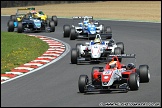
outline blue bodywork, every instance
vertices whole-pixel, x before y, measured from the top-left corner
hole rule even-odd
[[[40,19],[32,18],[24,18],[22,21],[23,28],[27,30],[27,29],[40,30],[41,30],[42,25],[42,21]],[[14,27],[17,28],[18,26],[18,22],[16,21],[14,21]]]
[[[17,27],[18,23],[18,22],[15,21],[14,23],[14,27]]]
[[[82,27],[83,33],[94,34],[96,34],[96,26],[93,24],[88,23],[85,25],[86,24],[82,25],[84,24],[80,24],[80,27]]]

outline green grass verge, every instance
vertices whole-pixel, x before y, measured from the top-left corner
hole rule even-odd
[[[46,51],[47,51],[49,47],[47,43],[38,38],[32,36],[28,36],[24,34],[20,34],[12,32],[1,32],[1,73],[3,73],[9,71],[14,68],[19,66],[25,63],[27,63],[35,59],[40,56]]]

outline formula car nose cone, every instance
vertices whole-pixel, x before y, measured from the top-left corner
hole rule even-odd
[[[90,32],[91,34],[95,34],[97,32],[95,30],[91,30]]]
[[[104,76],[104,79],[108,79],[108,76]]]
[[[93,46],[91,48],[92,53],[91,56],[93,58],[100,58],[101,55],[100,51],[100,47],[97,45]]]

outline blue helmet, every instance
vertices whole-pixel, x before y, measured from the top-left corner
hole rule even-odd
[[[128,71],[130,69],[136,68],[135,67],[134,63],[129,63],[127,66]]]
[[[84,25],[88,25],[89,21],[89,18],[85,17],[83,23]]]
[[[83,21],[84,26],[85,25],[88,25],[88,21]]]

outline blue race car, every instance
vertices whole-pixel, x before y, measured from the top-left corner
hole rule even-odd
[[[73,17],[73,19],[73,24],[71,28],[69,25],[64,25],[63,29],[64,31],[63,33],[64,37],[70,37],[70,40],[81,39],[88,39],[90,40],[95,38],[96,34],[100,34],[102,38],[104,38],[108,39],[112,37],[112,31],[110,27],[108,26],[107,25],[106,30],[103,24],[100,25],[99,22],[95,21],[93,21],[93,17],[91,16],[87,17],[89,16],[82,16],[84,17],[80,16],[82,17]],[[84,21],[79,21],[79,24],[77,21],[77,24],[74,20],[77,20],[75,19],[80,19]]]
[[[33,17],[33,13],[30,12],[26,14],[21,17],[21,21],[15,20],[9,20],[8,23],[8,32],[13,32],[16,27],[18,33],[26,32],[28,31],[32,32],[41,31],[45,30],[49,32],[54,32],[55,30],[55,25],[54,21],[50,21],[49,24],[45,23],[39,18],[35,18]]]

